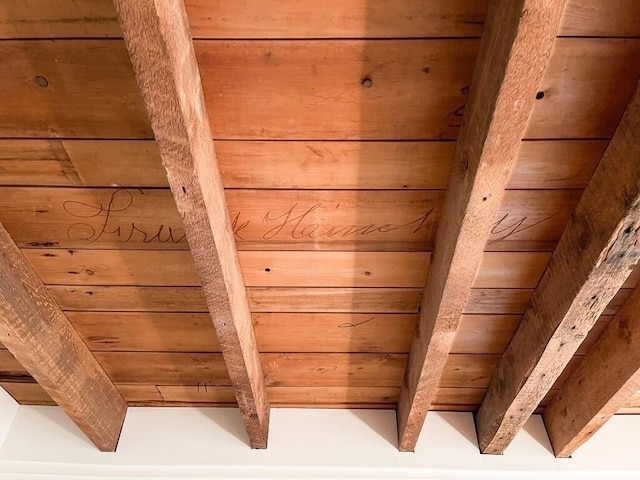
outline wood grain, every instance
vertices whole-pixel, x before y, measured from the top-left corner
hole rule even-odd
[[[5,67],[0,73],[0,87],[11,94],[5,97],[0,107],[0,137],[31,137],[128,138],[153,138],[142,99],[135,81],[123,41],[86,40],[80,41],[64,40],[56,41],[46,40],[34,41],[24,40],[20,41],[4,41],[0,43],[0,55],[4,60]],[[46,78],[46,87],[37,86],[35,78],[39,76]]]
[[[284,288],[255,287],[246,289],[252,312],[260,313],[277,312],[354,313],[417,313],[423,293],[422,288]],[[201,289],[197,287],[67,286],[48,286],[49,292],[65,311],[122,311],[145,312],[206,312],[207,309]],[[463,313],[470,314],[523,314],[534,289],[472,289],[469,300]],[[606,315],[613,315],[629,294],[630,289],[621,289],[602,313]]]
[[[484,249],[492,231],[492,226],[519,149],[535,99],[535,95],[548,63],[566,1],[562,0],[540,4],[533,1],[495,1],[490,6],[458,141],[441,220],[435,242],[432,264],[427,277],[420,318],[412,344],[397,411],[400,451],[413,451],[442,375],[456,332],[460,318],[481,263]]]
[[[350,250],[373,251],[430,251],[440,217],[443,192],[431,190],[410,191],[342,190],[242,190],[226,190],[227,202],[237,245],[239,250]],[[18,245],[24,248],[57,247],[75,249],[126,249],[187,250],[185,231],[171,194],[163,189],[103,188],[49,188],[3,187],[4,195],[0,197],[0,218]],[[491,234],[485,249],[491,251],[549,251],[553,249],[581,194],[580,190],[507,190],[490,227]],[[24,221],[25,215],[29,215],[29,222]]]
[[[343,38],[455,37],[476,36],[481,35],[486,9],[486,0],[432,1],[426,4],[418,0],[402,0],[389,4],[380,0],[341,2],[336,0],[320,3],[309,0],[293,3],[280,0],[232,2],[217,0],[187,0],[185,4],[194,36],[201,38]],[[75,2],[68,0],[27,1],[21,0],[6,0],[0,15],[0,38],[114,37],[122,35],[111,2],[107,0]],[[569,36],[640,36],[640,29],[634,20],[640,15],[640,8],[635,0],[570,0],[565,11],[560,33]]]
[[[162,161],[185,232],[232,384],[252,448],[266,448],[270,409],[243,280],[220,174],[217,164],[208,116],[205,107],[200,75],[183,0],[164,2],[113,0],[139,86],[142,92]]]
[[[239,41],[195,41],[208,107],[212,114],[215,138],[270,140],[344,140],[348,139],[403,140],[456,139],[479,41],[473,39],[433,40]],[[13,93],[0,106],[0,137],[152,139],[151,131],[123,43],[117,40],[10,41],[1,42],[0,53],[6,64],[0,76],[0,88]],[[525,137],[538,139],[585,138],[605,139],[612,135],[640,74],[640,39],[559,38],[541,88],[546,95],[536,103]],[[47,77],[49,84],[43,88],[34,83],[35,76]],[[364,88],[361,81],[368,74],[373,82],[372,88]],[[394,114],[379,116],[381,109]],[[331,57],[331,63],[317,60]]]
[[[419,0],[399,0],[390,5],[382,0],[359,0],[346,3],[336,0],[320,3],[309,1],[292,3],[279,0],[268,2],[258,0],[232,3],[221,0],[187,0],[186,4],[194,36],[201,38],[338,38],[465,37],[481,35],[485,19],[487,2],[483,0],[432,1],[425,4]],[[634,0],[615,0],[611,5],[602,0],[570,0],[567,4],[560,29],[560,35],[573,36],[640,36],[640,29],[632,19],[640,16],[640,8]]]
[[[413,332],[418,318],[416,314],[318,313],[302,313],[254,313],[252,317],[259,351],[266,353],[286,352],[305,353],[408,353]],[[159,312],[106,312],[70,311],[65,314],[91,351],[184,352],[216,353],[220,351],[216,336],[207,313]],[[468,314],[461,317],[457,333],[451,348],[452,354],[503,354],[518,325],[521,317],[514,315],[474,315]],[[583,356],[612,319],[610,315],[604,315],[594,326],[576,353]]]
[[[239,251],[239,259],[245,281],[248,286],[303,287],[418,287],[424,284],[430,253],[410,252],[284,252]],[[45,284],[50,285],[190,286],[199,286],[200,282],[190,253],[181,251],[118,250],[25,249],[24,253],[34,267]],[[479,282],[509,285],[510,280],[532,282],[525,277],[530,273],[535,277],[537,268],[544,268],[544,263],[548,257],[547,253],[534,254],[531,260],[526,253],[490,253],[486,272]],[[498,265],[499,257],[514,261],[517,265],[510,270]],[[516,271],[519,264],[530,269],[522,274]],[[315,275],[309,275],[309,271],[314,271]]]
[[[75,37],[118,37],[122,36],[116,17],[112,2],[108,0],[84,0],[80,2],[69,0],[5,0],[0,11],[0,38],[36,38]]]
[[[196,47],[208,109],[217,114],[212,117],[213,134],[218,139],[296,140],[323,140],[370,139],[383,140],[456,139],[460,127],[478,44],[477,40],[407,40],[318,42],[306,41],[196,41]],[[606,138],[612,135],[640,74],[640,42],[635,40],[559,38],[540,88],[546,95],[536,102],[525,134],[525,138]],[[364,88],[361,81],[368,75],[373,83],[371,88]],[[316,62],[320,58],[332,58],[330,63]],[[394,112],[389,115],[377,115],[379,111]],[[255,88],[254,79],[260,79],[259,88]]]
[[[325,353],[263,353],[261,358],[266,370],[270,371],[273,385],[266,387],[271,399],[275,399],[279,405],[347,407],[371,402],[376,404],[395,403],[398,398],[405,355]],[[221,355],[202,353],[145,353],[103,352],[97,354],[108,372],[123,381],[116,386],[128,401],[138,405],[198,405],[204,402],[232,402],[227,393],[231,390],[228,378],[224,377]],[[475,410],[482,400],[493,369],[499,359],[499,355],[451,355],[444,372],[443,385],[438,391],[434,408],[441,409],[458,405],[455,410],[463,408]],[[36,390],[32,379],[7,351],[0,351],[0,378],[3,384],[11,384],[13,389],[25,391],[25,401],[29,401],[29,390]],[[542,403],[543,406],[553,397],[558,387],[581,361],[581,357],[576,357]],[[379,386],[374,373],[377,368],[382,384],[390,386]],[[132,362],[129,370],[119,364]]]
[[[631,295],[570,377],[568,378],[545,411],[544,422],[556,457],[569,457],[610,419],[613,415],[627,404],[633,395],[640,387],[640,349],[639,345],[640,323],[637,313],[640,306],[640,288],[637,288]]]
[[[126,404],[98,363],[17,247],[0,223],[0,339],[25,368],[91,440],[101,451],[115,451],[126,412]]]
[[[628,159],[640,157],[640,142],[637,135],[640,124],[640,89],[637,89],[609,146],[572,217],[528,306],[521,323],[495,373],[488,393],[476,417],[480,449],[486,453],[502,453],[529,417],[561,372],[604,309],[627,279],[640,257],[640,247],[637,243],[637,232],[640,228],[640,163]]]
[[[216,141],[216,152],[225,188],[306,189],[445,189],[448,183],[455,142],[384,142]],[[89,140],[35,140],[31,139],[9,140],[0,140],[0,185],[38,185],[133,186],[164,187],[168,186],[155,141]],[[584,188],[609,142],[599,140],[523,141],[507,189],[561,189]]]
[[[397,402],[400,387],[267,387],[271,405],[317,408],[343,406],[347,408],[393,408]],[[231,387],[222,387],[198,385],[124,385],[116,385],[130,406],[231,406],[236,403]],[[474,408],[480,405],[486,390],[481,388],[443,388],[438,390],[433,410],[445,409],[454,410]],[[37,383],[20,383],[0,382],[1,386],[23,405],[56,405],[53,401]]]
[[[331,251],[297,252],[241,251],[238,257],[247,286],[257,287],[419,287],[425,284],[431,254],[419,252],[335,252]],[[45,248],[22,250],[45,285],[163,286],[199,286],[200,282],[190,252],[142,250],[82,250]],[[472,284],[473,288],[533,288],[537,286],[551,255],[546,252],[485,252],[482,256],[477,274]],[[624,284],[624,288],[632,288],[638,283],[640,268],[636,268]]]

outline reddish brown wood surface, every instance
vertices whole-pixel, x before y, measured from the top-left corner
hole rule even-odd
[[[640,228],[640,162],[629,160],[640,158],[640,144],[638,133],[640,126],[640,89],[637,89],[628,106],[614,137],[578,205],[527,308],[522,321],[494,374],[486,397],[476,417],[476,422],[480,448],[484,453],[502,453],[516,435],[557,378],[607,305],[625,282],[640,256],[637,233]]]
[[[126,412],[126,404],[110,380],[31,267],[0,223],[0,339],[28,372],[96,445],[101,451],[115,451]]]
[[[252,448],[266,448],[269,422],[269,406],[245,289],[215,154],[188,22],[182,0],[164,2],[115,0],[118,17],[150,118],[162,160],[202,286],[207,303]]]
[[[420,320],[411,348],[398,408],[399,449],[405,451],[413,451],[437,387],[456,333],[459,320],[470,293],[497,210],[516,158],[535,99],[535,95],[548,62],[565,4],[561,1],[540,3],[523,1],[496,1],[491,4],[459,139],[456,146],[456,155],[434,248],[433,260],[427,279]]]
[[[617,412],[626,405],[640,386],[640,320],[638,313],[640,306],[640,289],[636,289],[623,306],[565,383],[544,412],[544,421],[556,457],[569,457]]]

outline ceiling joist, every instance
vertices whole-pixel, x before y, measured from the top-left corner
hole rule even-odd
[[[26,370],[94,443],[101,451],[115,451],[127,409],[127,404],[37,275],[2,225],[0,223],[0,338],[5,347],[11,352]]]
[[[269,419],[269,406],[245,288],[226,205],[222,183],[215,155],[210,125],[201,85],[200,75],[183,0],[162,1],[114,0],[115,6],[138,83],[142,92],[163,163],[203,288],[207,304],[242,415],[252,448],[266,448]]]
[[[569,377],[544,412],[544,420],[556,457],[568,457],[585,442],[625,404],[640,387],[640,314],[640,288],[636,288],[576,369]],[[616,140],[607,154],[619,156],[619,162],[626,163],[629,170],[619,173],[625,175],[635,169],[629,183],[619,183],[620,192],[638,209],[638,183],[640,179],[640,134],[640,95],[636,93],[619,128]],[[637,236],[640,223],[636,217],[628,223],[622,235],[629,235],[627,229],[633,228],[632,236]],[[632,190],[622,190],[628,186]]]
[[[476,417],[480,449],[485,453],[499,454],[503,452],[550,389],[601,314],[630,274],[640,255],[637,233],[640,228],[640,126],[640,90],[636,89],[614,136],[580,201],[551,258],[550,262],[527,307],[522,321],[493,374],[486,397]],[[566,403],[567,409],[582,407]],[[556,448],[556,452],[563,454],[563,448]]]
[[[617,412],[623,407],[640,387],[640,317],[638,313],[640,306],[640,288],[638,288],[626,302],[581,362],[569,377],[544,411],[543,418],[556,457],[569,457]]]
[[[521,143],[538,88],[545,70],[560,23],[566,0],[545,1],[527,0],[513,1],[494,0],[490,6],[461,130],[456,147],[455,156],[421,308],[421,318],[412,344],[398,407],[399,448],[403,451],[413,451],[427,412],[432,402],[465,305],[482,258],[483,252]]]

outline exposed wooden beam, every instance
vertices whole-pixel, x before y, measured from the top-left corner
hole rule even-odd
[[[0,223],[0,340],[30,374],[96,445],[101,451],[115,451],[127,408],[127,404],[62,311],[46,289],[40,279],[2,225]]]
[[[207,305],[212,318],[252,448],[266,448],[269,419],[269,406],[244,283],[239,263],[213,143],[210,125],[201,85],[201,80],[183,0],[113,0],[138,82],[143,95],[162,160],[204,291]]]
[[[640,287],[636,289],[584,358],[546,408],[543,415],[545,425],[556,457],[569,457],[618,411],[623,407],[640,387],[640,307]]]
[[[619,126],[556,248],[545,272],[527,307],[522,322],[493,374],[487,395],[476,417],[480,449],[485,453],[502,453],[551,387],[600,315],[630,274],[640,255],[638,232],[640,226],[640,90],[636,88]]]
[[[399,449],[403,451],[413,451],[427,412],[434,398],[440,377],[475,276],[511,171],[517,157],[519,148],[536,95],[549,58],[565,4],[565,0],[494,0],[490,6],[461,131],[457,142],[454,161],[437,236],[421,309],[421,317],[412,345],[398,408]]]

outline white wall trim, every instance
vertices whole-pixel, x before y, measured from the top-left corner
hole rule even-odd
[[[19,405],[4,389],[0,388],[0,447],[4,442],[6,437],[11,427],[17,413]]]
[[[269,448],[265,452],[248,448],[241,418],[236,409],[164,408],[131,408],[127,416],[117,453],[100,453],[58,407],[15,407],[5,440],[0,449],[0,479],[40,480],[47,479],[224,479],[228,478],[285,479],[301,478],[310,479],[416,479],[441,480],[636,479],[640,477],[640,416],[615,417],[570,459],[554,459],[540,417],[534,416],[502,457],[481,455],[477,447],[472,414],[430,412],[415,453],[399,453],[396,447],[395,413],[391,411],[348,410],[273,409]],[[12,410],[3,408],[0,414],[0,426],[5,424]]]

